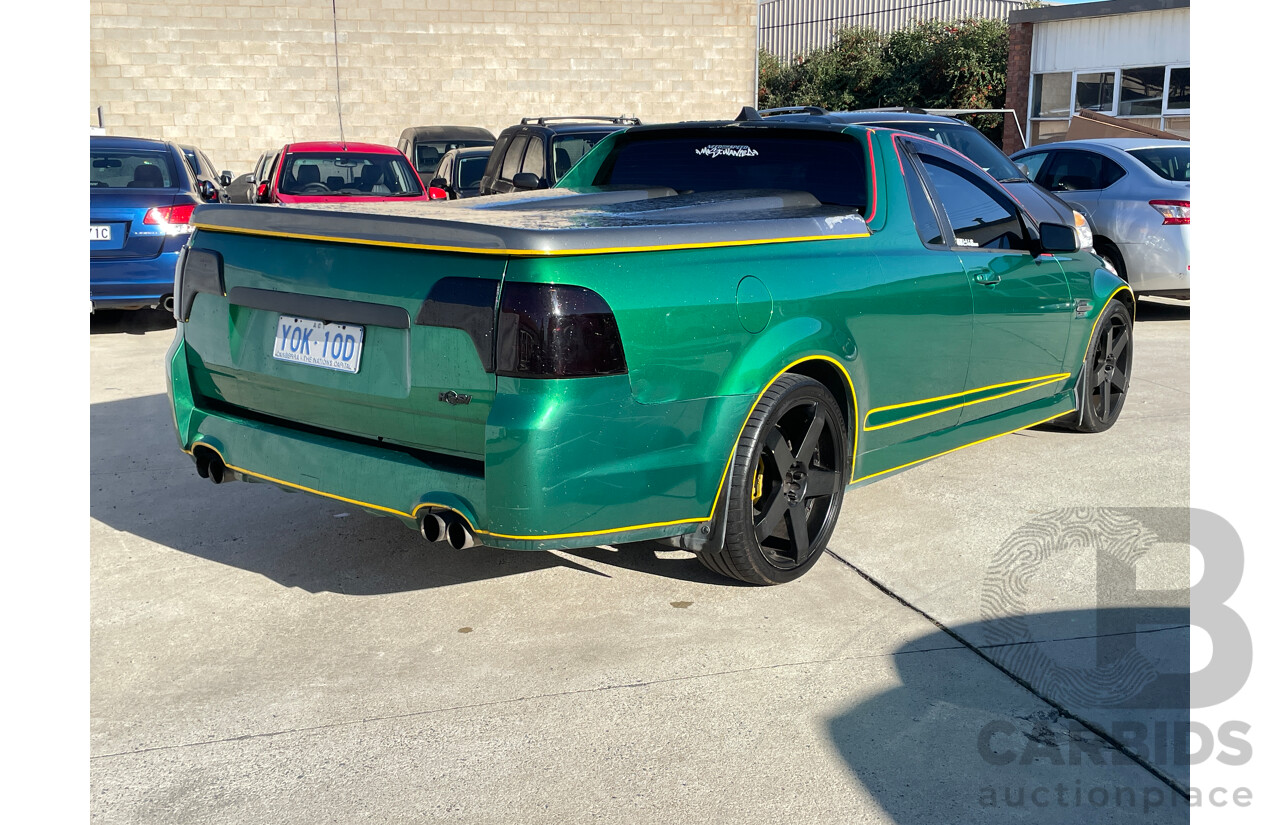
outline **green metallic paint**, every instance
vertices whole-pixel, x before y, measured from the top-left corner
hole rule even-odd
[[[628,375],[560,380],[504,378],[483,371],[471,340],[461,330],[416,326],[408,330],[369,327],[361,373],[349,375],[278,361],[269,356],[277,314],[230,305],[225,297],[200,293],[169,354],[169,386],[180,443],[189,452],[205,444],[240,474],[346,501],[412,523],[427,508],[447,508],[467,519],[485,544],[516,549],[568,548],[675,535],[698,529],[712,514],[736,441],[757,399],[786,367],[820,374],[852,414],[848,426],[855,484],[1070,411],[1085,344],[1106,298],[1120,284],[1086,255],[1065,256],[1070,264],[1023,261],[1008,270],[1012,294],[978,292],[966,267],[977,253],[927,249],[918,238],[888,132],[851,127],[845,132],[870,143],[876,194],[870,237],[630,253],[510,258],[196,231],[191,245],[223,254],[226,284],[377,302],[403,307],[412,318],[435,280],[448,276],[573,284],[597,291],[614,311],[629,367]],[[476,474],[343,436],[373,439],[483,462]],[[609,140],[575,167],[561,185],[578,188],[593,178]],[[439,404],[437,393],[449,389],[474,395],[470,405]],[[327,430],[330,436],[281,426],[266,417],[285,418]],[[1073,298],[1093,297],[1089,314],[1076,319]],[[929,401],[941,395],[964,399],[952,410]],[[994,384],[1026,389],[994,401]],[[763,330],[749,332],[763,317],[764,295],[770,308]]]

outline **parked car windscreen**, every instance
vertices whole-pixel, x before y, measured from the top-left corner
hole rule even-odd
[[[287,154],[278,191],[291,195],[326,196],[417,196],[422,194],[420,186],[405,158],[397,154],[326,153],[306,152]]]
[[[1190,182],[1190,147],[1155,147],[1129,150],[1128,153],[1166,180],[1184,182]]]
[[[936,141],[955,150],[976,163],[991,176],[1002,182],[1017,182],[1027,179],[1008,157],[974,128],[958,123],[951,124],[919,121],[915,122],[897,122],[889,124],[892,128],[917,134]]]
[[[90,187],[95,188],[176,188],[177,180],[171,156],[164,151],[137,149],[106,149],[90,148]]]
[[[730,135],[722,131],[695,136],[647,138],[636,132],[620,141],[593,181],[595,185],[626,185],[667,186],[681,193],[744,189],[775,189],[808,191],[821,203],[854,207],[864,212],[868,201],[864,154],[860,143],[847,136],[815,134],[804,138],[778,135],[738,133]]]

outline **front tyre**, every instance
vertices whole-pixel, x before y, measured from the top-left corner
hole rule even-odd
[[[825,386],[808,377],[787,373],[774,382],[761,398],[743,430],[734,454],[725,511],[725,543],[720,550],[698,554],[701,562],[711,570],[752,584],[773,585],[793,581],[815,565],[835,527],[848,477],[845,421],[839,406]]]
[[[1112,299],[1105,307],[1097,322],[1080,379],[1081,385],[1077,412],[1067,427],[1081,432],[1096,433],[1109,429],[1117,420],[1127,397],[1132,361],[1132,340],[1133,324],[1131,312],[1122,302]]]

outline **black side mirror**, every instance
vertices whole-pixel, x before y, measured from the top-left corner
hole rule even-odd
[[[213,182],[208,180],[203,180],[199,182],[198,191],[203,200],[207,202],[217,202],[219,197],[217,188]]]
[[[1040,242],[1041,252],[1046,253],[1062,252],[1066,253],[1078,251],[1077,238],[1074,228],[1064,224],[1050,223],[1041,223],[1039,228],[1040,232]]]
[[[229,170],[225,170],[221,172],[220,181],[223,186],[227,186],[231,184],[233,179],[233,174]]]
[[[435,177],[428,183],[429,187],[434,187],[448,190],[447,189],[449,188],[447,180],[441,177]]]
[[[513,184],[516,189],[523,190],[532,190],[542,188],[543,184],[543,180],[537,174],[526,172],[516,173],[513,179]]]

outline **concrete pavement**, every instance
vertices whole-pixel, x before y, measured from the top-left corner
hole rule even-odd
[[[1174,597],[1142,614],[1124,589],[1098,597],[1097,554],[1070,548],[1048,555],[1010,602],[1000,548],[1025,525],[1051,511],[1145,508],[1137,529],[1157,532],[1188,499],[1188,308],[1142,302],[1136,336],[1135,380],[1125,413],[1112,431],[1095,437],[1039,429],[981,444],[849,493],[830,554],[799,582],[769,590],[738,586],[706,571],[689,555],[650,544],[539,554],[432,547],[401,526],[331,501],[257,484],[212,485],[198,478],[172,433],[161,362],[173,330],[96,320],[91,347],[91,814],[94,822],[667,822],[678,819],[735,822],[1186,822],[1185,767],[1136,762],[1093,734],[1120,721],[1177,721],[1176,709],[1120,710],[1063,688],[1062,674],[1088,680],[1098,667],[1097,640],[1131,640],[1147,662],[1186,661],[1186,636]],[[1185,547],[1147,540],[1138,562],[1137,587],[1172,591],[1189,576]]]

